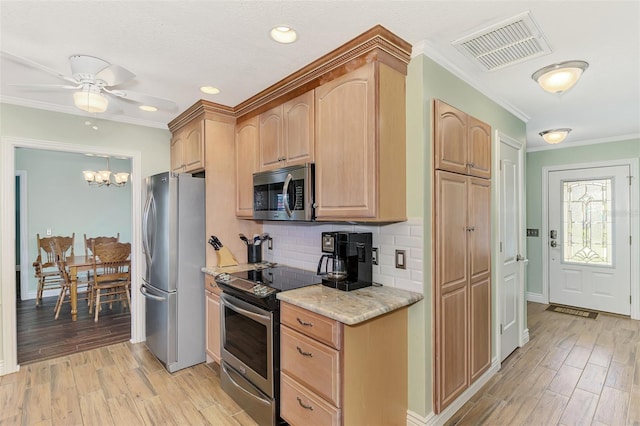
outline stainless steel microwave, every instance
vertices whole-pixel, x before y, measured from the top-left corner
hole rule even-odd
[[[253,218],[260,220],[314,221],[314,164],[309,163],[301,165],[294,166],[253,174],[254,199],[254,207]]]

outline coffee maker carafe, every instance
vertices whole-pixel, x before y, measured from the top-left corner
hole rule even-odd
[[[322,232],[322,252],[327,254],[323,254],[320,259],[317,273],[323,277],[322,283],[327,286],[348,291],[372,285],[372,264],[371,260],[372,244],[372,233],[353,233],[336,231],[338,232]]]

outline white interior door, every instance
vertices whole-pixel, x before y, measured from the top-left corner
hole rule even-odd
[[[631,266],[630,243],[630,188],[629,184],[630,168],[625,165],[548,172],[548,212],[549,276],[550,302],[626,315],[630,315],[630,270]]]
[[[519,321],[522,308],[521,304],[523,299],[523,281],[524,269],[522,265],[523,257],[522,244],[522,208],[521,201],[522,187],[520,154],[523,147],[515,147],[509,143],[501,142],[500,149],[500,237],[501,246],[500,251],[501,275],[499,279],[501,343],[501,362],[519,346]]]

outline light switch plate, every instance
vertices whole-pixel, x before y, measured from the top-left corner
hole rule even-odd
[[[406,269],[406,251],[404,250],[395,250],[395,267],[399,269]]]
[[[526,231],[526,236],[529,237],[538,237],[539,235],[539,229],[529,229],[529,227]]]

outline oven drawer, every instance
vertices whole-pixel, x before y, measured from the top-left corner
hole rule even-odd
[[[285,324],[293,329],[324,343],[338,350],[341,348],[342,338],[342,324],[337,321],[315,313],[284,302],[281,302],[281,323]]]
[[[285,326],[281,326],[281,371],[291,376],[336,406],[340,407],[340,363],[341,359],[340,352],[301,334]]]
[[[341,419],[341,410],[329,404],[285,374],[281,374],[281,387],[280,414],[282,418],[292,426],[303,425],[340,425]]]

